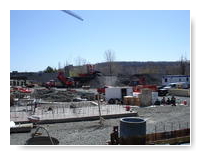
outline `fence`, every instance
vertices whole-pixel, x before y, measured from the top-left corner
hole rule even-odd
[[[172,122],[159,122],[155,124],[148,124],[147,131],[148,129],[148,133],[153,133],[164,132],[177,130],[190,128],[190,123],[188,122],[179,122],[181,121],[177,122],[172,120]]]
[[[162,123],[155,124],[153,128],[152,127],[152,132],[154,129],[154,132],[146,135],[146,142],[147,144],[156,143],[166,143],[167,140],[169,144],[170,143],[173,143],[190,142],[190,126],[189,122],[169,122],[165,123],[161,122]],[[183,137],[182,138],[182,139],[179,138]]]

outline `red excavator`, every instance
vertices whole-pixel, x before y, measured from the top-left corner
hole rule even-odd
[[[78,76],[72,77],[65,77],[65,75],[63,71],[59,71],[57,76],[58,80],[62,83],[62,86],[67,87],[80,87],[85,84],[84,83],[89,81],[93,79],[97,76],[100,76],[99,71],[94,70],[94,66],[89,64],[85,66],[87,66],[87,73],[83,74],[78,74]],[[59,87],[61,86],[56,86],[56,82],[53,80],[48,81],[50,82],[45,83],[45,86],[49,88],[52,87]]]
[[[83,85],[87,82],[93,79],[97,76],[101,76],[99,71],[97,71],[94,69],[94,65],[87,64],[86,66],[87,68],[87,73],[82,74],[78,74],[78,76],[72,77],[74,79],[75,85],[79,87]]]
[[[59,73],[58,71],[58,75],[57,78],[60,82],[62,85],[57,84],[55,80],[51,80],[47,82],[46,82],[44,86],[47,88],[56,87],[73,87],[74,86],[74,82],[73,78],[67,77],[65,77],[64,72],[60,71]]]
[[[73,78],[67,77],[65,77],[64,72],[60,71],[59,73],[58,71],[58,76],[57,77],[62,84],[67,87],[73,87],[74,86],[74,82]]]

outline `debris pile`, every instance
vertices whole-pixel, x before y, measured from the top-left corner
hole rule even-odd
[[[68,89],[63,90],[53,89],[36,89],[34,93],[34,97],[37,99],[41,99],[45,101],[56,102],[73,102],[84,101],[89,100],[90,101],[95,99],[95,93],[93,92],[81,90],[82,91],[70,90],[66,90]]]
[[[39,98],[45,100],[45,101],[58,102],[70,102],[77,97],[77,93],[76,92],[72,92],[67,90],[68,91],[64,90],[66,91],[60,91],[52,89],[51,90],[45,89],[39,89],[35,90],[35,98]]]

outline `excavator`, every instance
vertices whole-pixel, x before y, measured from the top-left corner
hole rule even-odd
[[[65,77],[64,72],[60,71],[59,73],[58,71],[58,76],[57,77],[59,81],[63,84],[63,86],[69,87],[73,87],[74,85],[74,79],[69,77]]]
[[[64,72],[63,71],[59,71],[57,77],[57,78],[60,82],[62,85],[63,86],[58,85],[60,86],[56,85],[56,84],[55,80],[50,80],[50,81],[45,83],[45,87],[49,88],[52,87],[68,87],[66,88],[75,87],[80,87],[84,85],[84,83],[88,82],[93,79],[97,76],[101,76],[101,72],[94,70],[94,65],[87,64],[86,67],[87,65],[87,73],[82,74],[78,74],[78,76],[70,77],[66,77]]]
[[[74,79],[75,85],[75,86],[82,87],[80,86],[84,85],[84,83],[88,82],[93,79],[97,76],[101,76],[101,72],[94,69],[94,65],[87,64],[86,66],[87,68],[87,72],[85,73],[78,74],[78,76],[71,77]]]
[[[46,88],[59,87],[68,87],[66,88],[73,87],[74,86],[74,82],[73,78],[67,77],[65,77],[64,72],[60,71],[59,73],[58,71],[57,79],[59,80],[62,85],[58,84],[57,83],[55,80],[51,80],[45,83],[44,85]]]

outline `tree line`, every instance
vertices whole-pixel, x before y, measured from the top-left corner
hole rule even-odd
[[[100,71],[101,72],[105,75],[111,76],[114,75],[121,75],[126,74],[124,75],[144,74],[161,74],[182,75],[190,75],[190,61],[186,59],[186,57],[181,56],[180,60],[176,61],[166,62],[116,62],[115,51],[109,49],[104,52],[104,58],[105,62],[95,64],[95,69]],[[80,57],[77,57],[76,62],[76,66],[71,67],[78,73],[82,73],[85,72],[84,66],[90,62],[85,59]],[[69,62],[68,64],[66,60],[66,64],[64,64],[63,69],[61,66],[59,61],[58,65],[58,69],[49,66],[42,72],[49,73],[54,73],[59,71],[60,70],[66,71],[66,69],[69,69]]]

